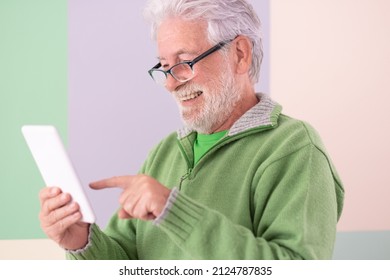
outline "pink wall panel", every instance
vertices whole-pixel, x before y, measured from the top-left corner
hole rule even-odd
[[[390,28],[390,2],[381,0],[369,1],[357,1],[349,0],[335,1],[305,0],[289,1],[277,0],[271,2],[271,47],[271,92],[274,98],[282,103],[287,113],[310,122],[321,134],[345,185],[346,195],[344,212],[339,224],[340,231],[362,230],[390,230],[390,174],[389,170],[390,146],[390,112],[388,108],[390,87],[389,81],[390,65],[390,41],[388,36]]]

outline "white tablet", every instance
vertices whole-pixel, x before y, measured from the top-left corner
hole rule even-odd
[[[26,140],[28,146],[36,163],[46,185],[60,187],[63,192],[69,193],[72,197],[80,206],[82,217],[82,221],[89,223],[95,223],[95,216],[77,175],[56,128],[54,126],[46,125],[27,125],[22,127],[22,132]]]

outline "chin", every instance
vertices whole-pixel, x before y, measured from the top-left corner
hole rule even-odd
[[[199,133],[205,134],[209,134],[213,132],[213,128],[216,127],[216,126],[212,124],[208,121],[202,121],[198,120],[194,121],[194,120],[183,119],[183,122],[186,127]]]

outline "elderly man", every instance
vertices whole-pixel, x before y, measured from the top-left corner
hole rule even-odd
[[[89,225],[80,221],[81,215],[77,203],[71,203],[71,197],[56,187],[44,188],[40,195],[42,207],[40,215],[42,227],[47,235],[67,250],[67,257],[73,259],[328,259],[332,257],[337,222],[342,210],[344,191],[339,178],[316,132],[307,124],[282,114],[281,107],[266,95],[254,93],[254,85],[258,80],[262,56],[260,22],[252,7],[244,0],[150,0],[144,13],[152,23],[152,31],[158,46],[159,61],[149,72],[152,78],[163,85],[177,101],[185,128],[168,136],[153,149],[144,164],[139,175],[109,178],[89,185],[95,189],[118,187],[123,189],[120,199],[120,208],[103,232],[96,224]]]

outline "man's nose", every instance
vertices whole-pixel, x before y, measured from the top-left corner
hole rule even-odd
[[[170,92],[174,91],[178,86],[182,84],[183,83],[178,81],[170,74],[168,74],[166,79],[165,88]]]

